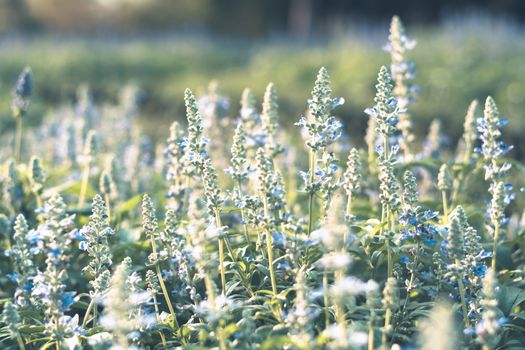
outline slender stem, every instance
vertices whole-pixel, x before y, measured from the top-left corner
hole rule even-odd
[[[413,266],[415,266],[411,269],[410,274],[411,274],[409,282],[406,289],[407,291],[404,302],[401,309],[400,314],[404,317],[407,305],[408,305],[409,297],[410,296],[409,292],[412,288],[417,270],[418,263],[419,257],[421,254],[419,252],[421,248],[421,243],[419,240],[417,243],[416,251],[414,255],[414,259]]]
[[[97,317],[97,307],[96,302],[93,307],[93,326],[94,328],[96,323]]]
[[[105,193],[107,194],[104,194],[104,199],[107,211],[107,220],[108,224],[110,224],[111,218],[111,214],[110,201],[109,194]]]
[[[368,338],[368,350],[374,350],[374,329],[372,325],[369,325]]]
[[[225,266],[224,249],[224,239],[223,237],[219,237],[218,243],[219,255],[219,262],[220,266],[219,266],[221,282],[222,293],[225,294],[226,290]],[[216,208],[215,212],[215,216],[217,228],[223,227],[222,226],[222,224],[219,212]]]
[[[214,305],[216,300],[215,291],[213,285],[213,283],[210,277],[206,272],[205,275],[204,280],[208,296],[208,298],[211,304]]]
[[[465,329],[470,327],[470,323],[468,317],[468,313],[466,305],[465,296],[465,290],[462,279],[463,277],[459,272],[457,276],[458,281],[459,293],[460,291],[461,304],[463,315]],[[459,268],[460,264],[460,262],[459,257],[455,259],[456,268]]]
[[[90,303],[87,308],[85,313],[83,323],[82,321],[82,326],[83,328],[87,325],[90,313],[94,306],[94,301],[95,300],[91,299]]]
[[[224,248],[224,246],[223,248],[224,243],[222,238],[219,238],[218,244],[219,254],[219,259],[220,267],[219,265],[221,283],[222,293],[223,294],[225,294],[226,290],[225,268]]]
[[[441,191],[442,196],[443,208],[443,225],[448,226],[448,215],[449,213],[448,204],[446,191]]]
[[[272,293],[273,291],[274,296],[277,296],[277,288],[275,274],[273,264],[273,256],[272,241],[271,234],[269,229],[267,229],[266,232],[267,249],[268,257],[268,261],[270,276],[272,288]]]
[[[352,212],[352,200],[353,198],[352,193],[350,193],[347,199],[346,214],[348,216],[350,216]]]
[[[393,268],[392,253],[390,245],[390,240],[387,236],[386,242],[387,252],[387,268],[388,278],[392,277],[393,275]]]
[[[158,324],[159,322],[160,324],[160,318],[158,304],[157,300],[156,295],[152,293],[153,294],[153,298],[154,308]],[[160,336],[164,348],[165,347],[167,346],[165,337],[161,330],[158,330]]]
[[[390,208],[384,204],[381,208],[381,234],[383,234],[383,222],[386,218],[387,226],[387,236],[385,237],[385,241],[387,257],[387,276],[392,277],[393,264],[392,263],[392,251],[390,247]],[[388,140],[386,136],[383,139],[383,145],[384,159],[387,160],[388,158]]]
[[[314,193],[313,189],[311,189],[309,195],[309,217],[308,232],[308,236],[311,234],[313,225],[313,213],[314,197],[315,193]],[[312,187],[315,180],[315,172],[316,154],[315,150],[311,149],[310,150],[310,184]]]
[[[497,248],[497,244],[499,240],[500,229],[500,225],[499,222],[496,222],[494,226],[494,233],[493,250],[493,254],[491,263],[491,267],[493,271],[496,271],[496,262]]]
[[[227,347],[223,329],[220,325],[217,330],[217,335],[219,343],[219,349],[221,350],[225,350],[229,349]]]
[[[20,163],[21,159],[21,154],[22,136],[22,132],[23,124],[22,117],[20,114],[16,119],[16,126],[15,147],[15,158],[18,163]]]
[[[352,194],[350,193],[349,197],[348,195],[346,210],[346,215],[349,219],[351,217],[352,213]],[[345,232],[343,238],[343,245],[345,250],[348,242],[348,232]]]
[[[35,199],[37,207],[38,208],[42,208],[43,204],[42,206],[42,200],[40,194],[38,192],[34,192]]]
[[[267,249],[268,261],[272,290],[274,296],[277,296],[277,288],[274,269],[273,264],[273,252],[271,232],[268,226],[266,229],[266,237]],[[264,198],[263,203],[264,209],[264,213],[267,225],[269,225],[269,220],[270,222],[269,215],[267,197],[263,194]]]
[[[42,208],[43,206],[42,200],[40,195],[37,190],[36,192],[35,190],[34,194],[37,208]],[[37,214],[37,218],[39,222],[43,222],[43,216],[39,214]]]
[[[165,285],[161,272],[159,262],[157,261],[155,265],[156,269],[157,276],[166,302],[171,315],[173,320],[172,321],[172,326],[173,326],[178,329],[180,328],[178,322],[176,315],[170,300],[169,294]],[[151,239],[152,251],[154,256],[157,257],[157,253],[155,241],[153,236],[152,234]]]
[[[336,299],[334,303],[335,309],[336,321],[337,319],[338,324],[346,328],[346,323],[345,316],[344,305],[340,299]],[[337,270],[334,275],[336,284],[340,282],[341,282],[344,272],[341,270]]]
[[[16,334],[17,341],[19,348],[19,350],[25,350],[25,347],[23,339],[19,333]]]
[[[243,222],[243,224],[245,239],[247,244],[250,245],[250,240],[249,236],[248,229],[245,217],[244,209],[241,205],[240,212],[241,210],[241,218]],[[242,182],[238,181],[237,184],[240,196],[244,196],[242,189],[241,183]]]
[[[390,208],[387,207],[386,214],[386,218],[388,226],[387,229],[387,235],[385,238],[385,242],[387,253],[387,277],[389,278],[393,276],[393,264],[392,251],[390,245],[391,220],[390,219],[391,214],[390,212]]]
[[[90,166],[89,162],[88,161],[84,167],[80,192],[78,204],[79,208],[83,206],[85,201],[85,197],[89,180]]]
[[[385,314],[385,321],[383,330],[382,335],[382,348],[387,350],[388,346],[388,334],[390,326],[392,314],[391,308],[387,308]]]

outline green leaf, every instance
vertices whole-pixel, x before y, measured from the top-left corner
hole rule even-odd
[[[509,316],[513,314],[515,308],[519,306],[523,302],[525,301],[525,290],[517,287],[511,286],[500,286],[500,290],[498,296],[498,303],[500,310],[505,314],[503,315]]]

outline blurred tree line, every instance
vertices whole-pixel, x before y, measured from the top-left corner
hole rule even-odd
[[[89,33],[94,31],[137,32],[143,33],[160,31],[197,32],[250,37],[256,37],[287,33],[292,35],[307,36],[315,29],[316,33],[327,32],[334,23],[343,22],[349,18],[376,20],[386,20],[394,13],[402,15],[405,21],[420,23],[431,23],[437,21],[447,11],[467,11],[474,8],[491,14],[510,15],[522,21],[525,17],[525,0],[398,0],[261,0],[257,1],[237,0],[0,0],[0,32],[18,32],[29,33],[45,31],[58,31],[72,33]]]

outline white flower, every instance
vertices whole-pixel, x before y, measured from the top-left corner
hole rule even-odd
[[[332,286],[331,286],[329,291],[334,297],[339,298],[343,298],[349,296],[354,296],[359,294],[363,294],[377,289],[378,285],[375,281],[371,280],[364,282],[354,277],[345,277],[340,281]]]
[[[324,255],[319,261],[321,266],[325,269],[330,270],[341,270],[347,268],[351,264],[352,260],[351,256],[345,252],[340,252],[338,253],[333,253]]]

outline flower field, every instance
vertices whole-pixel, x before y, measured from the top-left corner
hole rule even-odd
[[[520,135],[519,117],[508,122],[494,97],[483,95],[464,101],[465,110],[447,111],[447,100],[438,101],[448,115],[464,116],[454,138],[446,136],[449,120],[432,119],[428,132],[422,135],[415,124],[419,104],[425,104],[416,73],[420,66],[412,59],[418,48],[397,16],[392,19],[385,48],[390,60],[375,68],[374,96],[361,107],[331,83],[342,78],[323,66],[311,72],[310,98],[303,102],[287,103],[287,111],[300,104],[292,126],[280,107],[280,84],[269,82],[252,90],[245,88],[241,97],[228,97],[214,80],[203,95],[189,89],[174,98],[184,104],[184,118],[174,117],[170,124],[141,113],[141,89],[133,84],[120,85],[117,99],[104,102],[94,98],[88,86],[79,86],[73,103],[56,105],[38,121],[29,118],[37,92],[32,69],[25,67],[14,84],[10,98],[11,124],[0,141],[0,336],[1,349],[313,349],[525,349],[525,227],[523,183],[525,165],[519,159],[520,150],[506,143],[507,134]],[[351,120],[338,118],[338,111],[350,102],[368,122],[365,133],[356,137]],[[240,108],[231,102],[240,99]]]

